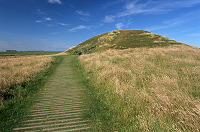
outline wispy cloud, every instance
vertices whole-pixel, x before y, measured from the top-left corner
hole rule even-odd
[[[62,22],[60,22],[55,20],[50,17],[46,17],[41,20],[38,20],[34,21],[37,23],[41,23],[49,27],[51,27],[55,25],[65,26],[69,26],[70,25]]]
[[[34,21],[37,23],[42,23],[44,21],[38,20]]]
[[[175,26],[175,24],[171,23],[173,24],[167,25],[165,25],[153,26],[145,28],[145,30],[152,31],[164,29],[169,28],[171,28]]]
[[[80,15],[88,17],[91,16],[90,13],[83,11],[77,10],[76,13]]]
[[[51,21],[53,20],[49,17],[44,18],[45,21]]]
[[[40,15],[46,15],[46,12],[45,14],[42,10],[41,12],[41,9],[37,9],[37,13]]]
[[[108,15],[110,16],[105,16],[105,17],[103,21],[103,22],[108,23],[114,22],[116,17],[113,15]]]
[[[0,41],[0,51],[11,50],[25,50],[29,47],[23,43],[24,42],[14,41]]]
[[[195,6],[200,5],[200,1],[198,0],[169,0],[165,1],[161,0],[149,0],[145,1],[139,0],[118,0],[113,2],[105,4],[105,8],[119,3],[123,5],[121,12],[109,15],[106,15],[103,21],[103,22],[108,23],[115,22],[115,20],[116,20],[123,17],[139,14],[162,14],[170,12],[178,9],[191,7]]]
[[[63,26],[68,26],[70,24],[66,24],[64,23],[59,22],[56,24]]]
[[[89,22],[90,20],[91,14],[89,12],[77,10],[76,12],[75,10],[76,14],[77,14],[81,16],[81,17],[78,18],[82,20],[84,20],[82,21]]]
[[[90,29],[90,27],[89,26],[79,25],[79,26],[72,28],[68,31],[73,32],[74,32],[78,30],[86,29]]]
[[[188,36],[196,37],[200,37],[200,33],[195,33],[191,34],[188,34]]]
[[[138,14],[157,14],[166,13],[177,9],[191,7],[195,6],[200,4],[200,1],[198,0],[178,0],[180,1],[170,0],[166,1],[160,0],[152,1],[154,0],[148,0],[148,1],[144,3],[138,0],[134,1],[130,1],[126,2],[126,3],[124,7],[124,11],[121,11],[123,12],[117,14],[118,17],[129,16],[129,15]]]
[[[84,20],[82,21],[89,22],[90,20],[90,19],[86,17],[86,18],[81,17],[78,19]]]
[[[175,18],[165,21],[160,25],[152,26],[145,29],[146,30],[152,31],[156,30],[167,29],[165,28],[170,28],[181,25],[182,24],[190,22],[190,21],[200,19],[199,13],[200,15],[200,10],[193,12],[191,12],[180,17]]]
[[[48,0],[49,3],[54,4],[62,4],[62,1],[60,0]]]
[[[122,29],[123,26],[124,28],[124,24],[122,23],[117,23],[116,25],[115,23],[115,27],[119,30]]]
[[[116,1],[109,2],[103,5],[103,8],[107,8],[114,5],[124,2],[126,0],[114,0]]]
[[[48,22],[52,22],[53,20],[53,19],[49,17],[46,17],[41,20],[37,20],[34,22],[38,23],[42,23],[45,24],[50,27],[51,26],[53,25]]]

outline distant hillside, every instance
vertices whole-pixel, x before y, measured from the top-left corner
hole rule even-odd
[[[132,29],[130,30],[117,30],[106,33],[101,34],[85,41],[81,43],[77,46],[73,47],[66,51],[66,52],[73,53],[81,54],[86,53],[90,53],[95,51],[99,51],[107,49],[125,49],[129,48],[148,47],[161,47],[171,45],[179,45],[184,43],[182,43],[177,41],[160,35],[146,31],[139,29]]]

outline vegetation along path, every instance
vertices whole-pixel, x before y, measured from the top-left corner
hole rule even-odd
[[[81,85],[80,81],[74,73],[72,67],[72,63],[76,56],[71,55],[67,55],[60,64],[57,68],[55,72],[49,79],[47,83],[44,88],[40,92],[33,105],[30,109],[28,113],[22,122],[21,125],[14,129],[14,131],[60,131],[58,132],[65,131],[91,131],[91,127],[88,120],[83,119],[82,113],[87,111],[87,107],[82,99],[84,92],[84,86]]]

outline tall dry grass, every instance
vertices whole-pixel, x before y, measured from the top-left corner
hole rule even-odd
[[[19,56],[7,57],[3,56],[5,57],[0,57],[0,103],[3,99],[3,96],[6,94],[12,94],[12,90],[14,90],[10,88],[16,85],[21,84],[28,81],[38,72],[46,67],[52,60],[53,59],[49,56]]]
[[[200,49],[183,45],[175,46],[157,48],[140,48],[121,50],[116,50],[114,49],[96,53],[80,56],[79,60],[84,67],[88,74],[87,75],[94,83],[95,88],[99,95],[111,92],[105,96],[104,95],[106,101],[110,102],[109,109],[114,112],[117,112],[119,115],[113,124],[117,124],[122,127],[124,127],[124,130],[131,131],[137,130],[138,131],[200,131],[200,86]],[[118,95],[121,101],[117,100],[113,101],[111,95]]]

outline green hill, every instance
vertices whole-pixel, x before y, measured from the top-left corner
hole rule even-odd
[[[183,44],[183,43],[175,41],[175,40],[169,38],[150,32],[139,29],[133,29],[129,30],[117,30],[106,33],[101,34],[85,41],[81,43],[77,46],[73,47],[70,49],[65,52],[67,52],[81,54],[86,53],[90,53],[95,51],[99,51],[112,48],[117,49],[137,48],[140,47],[161,47],[171,45],[178,45]]]

